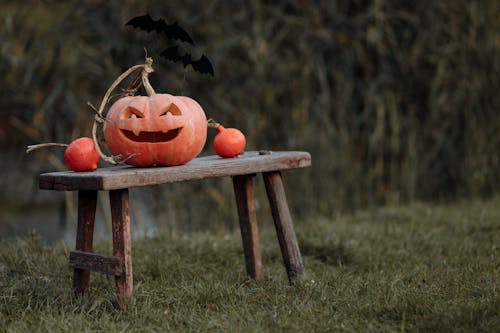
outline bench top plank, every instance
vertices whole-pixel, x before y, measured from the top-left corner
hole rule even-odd
[[[98,169],[92,172],[75,172],[71,171],[44,173],[39,176],[39,185],[41,189],[66,191],[81,190],[111,190],[135,187],[213,178],[284,170],[311,166],[311,158],[309,153],[297,151],[281,151],[260,153],[255,151],[247,152],[236,158],[224,159],[215,155],[196,158],[184,165],[169,167],[156,167],[140,168],[124,165]]]

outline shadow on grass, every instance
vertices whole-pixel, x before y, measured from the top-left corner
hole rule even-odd
[[[332,266],[341,266],[353,263],[354,256],[342,243],[338,244],[318,244],[306,239],[300,239],[299,241],[301,252],[304,257],[310,257],[315,259],[327,265]]]

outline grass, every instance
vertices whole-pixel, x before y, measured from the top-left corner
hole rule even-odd
[[[389,332],[398,331],[447,332],[492,332],[500,330],[500,197],[486,201],[477,200],[447,205],[417,205],[395,208],[386,208],[349,216],[315,219],[297,222],[297,232],[308,275],[305,282],[293,286],[287,283],[279,250],[269,221],[262,221],[261,234],[266,279],[259,283],[246,280],[239,234],[201,234],[140,240],[133,243],[135,291],[135,305],[125,309],[116,307],[113,278],[93,273],[89,297],[74,299],[71,289],[72,272],[67,266],[68,246],[62,244],[48,247],[35,237],[0,245],[0,332],[176,331],[294,332],[313,331]],[[96,251],[111,251],[109,242],[96,245]]]

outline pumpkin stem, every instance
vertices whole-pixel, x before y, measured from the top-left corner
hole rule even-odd
[[[153,59],[149,57],[147,57],[142,72],[142,82],[148,96],[151,96],[155,94],[155,92],[148,79],[148,77],[154,70],[152,67]]]
[[[211,128],[215,128],[216,129],[220,126],[222,126],[213,119],[211,118],[207,120],[207,127]]]
[[[117,78],[115,80],[108,89],[102,100],[99,108],[96,112],[94,119],[92,130],[92,135],[95,145],[96,149],[103,160],[111,164],[117,164],[120,162],[114,157],[105,155],[102,151],[100,147],[99,141],[97,138],[97,131],[99,123],[102,123],[102,119],[104,119],[103,112],[110,99],[112,93],[121,82],[131,74],[137,70],[142,69],[141,75],[142,79],[142,83],[149,97],[150,96],[155,94],[154,90],[149,82],[148,77],[154,70],[152,66],[153,59],[147,56],[144,64],[137,65],[133,66],[124,72]]]

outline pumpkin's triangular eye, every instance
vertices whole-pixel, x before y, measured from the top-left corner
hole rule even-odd
[[[145,117],[143,113],[137,109],[133,107],[128,107],[123,111],[121,115],[121,119],[139,118],[143,118]]]
[[[168,106],[168,107],[164,109],[160,112],[159,116],[164,116],[168,113],[170,113],[173,115],[177,116],[182,115],[182,113],[178,106],[175,104],[173,103]]]

